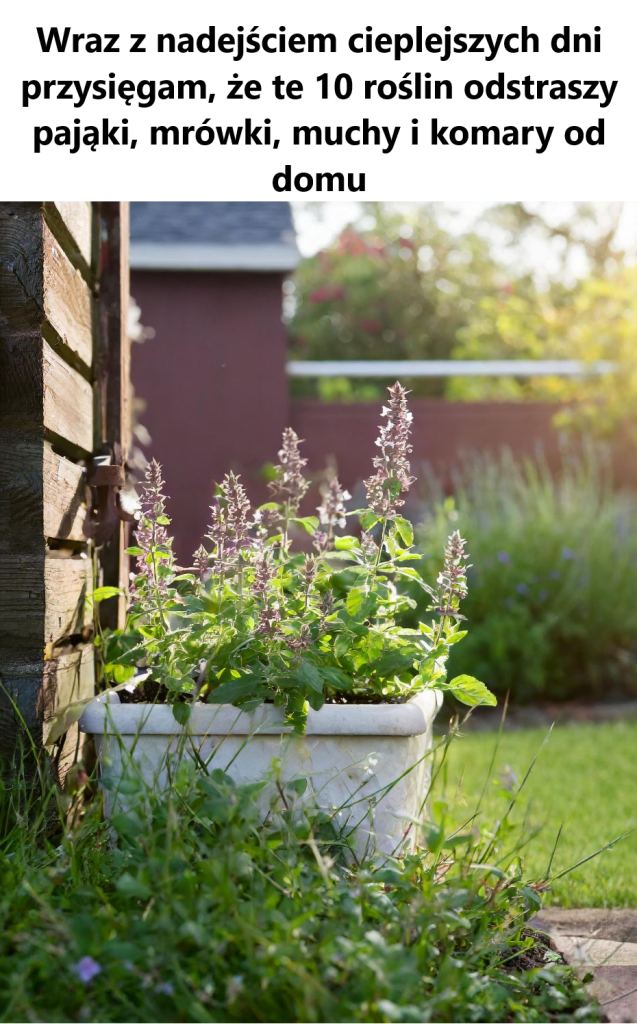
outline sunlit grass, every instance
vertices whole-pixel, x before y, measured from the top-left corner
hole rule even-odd
[[[637,721],[608,724],[556,726],[536,763],[517,803],[512,820],[525,820],[529,829],[542,826],[540,834],[522,850],[527,876],[544,877],[561,823],[563,827],[553,863],[553,874],[562,871],[637,824]],[[545,901],[572,907],[581,906],[614,907],[637,905],[637,831],[625,841],[557,881]],[[472,813],[485,783],[497,738],[495,733],[467,733],[451,745],[442,783],[447,800],[454,801],[454,814],[459,820]],[[497,751],[477,822],[490,822],[503,813],[511,796],[502,783],[511,784],[513,771],[519,784],[545,738],[547,729],[504,731]]]

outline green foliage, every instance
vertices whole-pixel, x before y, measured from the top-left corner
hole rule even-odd
[[[469,633],[462,643],[450,649],[450,672],[478,674],[499,695],[510,691],[514,704],[536,698],[561,699],[636,693],[637,681],[637,510],[633,498],[613,492],[601,458],[591,453],[579,459],[565,459],[561,474],[555,480],[541,462],[516,463],[512,458],[472,460],[459,481],[455,499],[440,499],[426,515],[417,537],[423,554],[423,572],[427,573],[448,530],[458,527],[466,537],[473,567],[468,574],[468,596],[462,607]],[[411,596],[422,601],[415,587]]]
[[[441,227],[435,205],[418,206],[406,213],[393,212],[385,204],[366,204],[363,223],[346,228],[332,245],[311,258],[303,260],[294,278],[294,309],[290,321],[292,356],[305,359],[449,359],[459,330],[470,321],[484,294],[496,294],[504,277],[486,239],[474,233],[456,234]],[[333,379],[320,382],[320,396],[326,399],[378,398],[383,382]],[[442,394],[443,382],[418,380],[408,383],[417,394]],[[314,385],[294,381],[296,389],[310,392]]]
[[[457,232],[443,226],[450,213],[437,203],[400,209],[400,204],[367,203],[357,221],[345,229],[332,245],[301,263],[295,276],[289,319],[292,357],[312,360],[453,359],[577,359],[589,365],[603,359],[616,364],[616,372],[573,379],[560,377],[416,379],[405,383],[418,395],[442,395],[453,400],[547,400],[567,404],[558,423],[577,431],[608,437],[627,427],[637,437],[637,347],[634,328],[637,321],[637,269],[617,240],[622,204],[572,204],[571,213],[554,223],[541,208],[521,203],[500,204],[485,211],[475,232]],[[293,379],[296,394],[317,395],[325,401],[374,400],[385,383],[374,378]],[[529,253],[535,254],[535,268],[529,260]]]
[[[414,567],[413,528],[397,511],[403,504],[400,493],[410,487],[409,462],[398,460],[398,447],[406,448],[410,419],[402,395],[394,413],[403,419],[401,435],[390,417],[381,433],[381,454],[373,462],[378,472],[365,483],[375,499],[374,508],[358,510],[363,536],[336,536],[335,528],[346,523],[345,501],[348,496],[334,479],[323,497],[318,517],[297,517],[298,504],[308,485],[301,473],[304,463],[295,433],[286,431],[272,490],[283,494],[284,501],[266,503],[250,521],[250,504],[237,477],[230,473],[220,487],[208,536],[213,549],[199,548],[194,572],[178,570],[167,530],[160,467],[153,462],[142,498],[143,513],[138,534],[140,571],[133,581],[133,599],[126,630],[109,635],[104,642],[105,674],[114,683],[136,667],[148,668],[168,701],[193,700],[233,704],[248,711],[267,701],[284,708],[288,723],[304,732],[308,707],[319,710],[326,700],[402,701],[427,688],[449,689],[463,703],[494,703],[491,693],[475,679],[467,685],[446,685],[446,663],[450,648],[461,638],[459,604],[466,587],[462,538],[454,534],[447,547],[436,587],[429,586]],[[426,598],[422,619],[409,629],[400,624],[401,615],[416,604],[404,591],[413,584]],[[291,542],[291,527],[296,523],[315,537],[316,555],[297,554]]]
[[[0,1020],[132,1022],[361,1021],[597,1021],[600,1015],[571,971],[558,963],[525,926],[540,904],[542,885],[524,877],[516,849],[521,839],[506,817],[486,831],[450,826],[447,804],[436,800],[425,849],[402,860],[357,863],[341,858],[329,816],[298,800],[303,780],[281,789],[265,822],[255,808],[255,786],[238,786],[220,769],[196,769],[186,758],[177,769],[169,796],[144,791],[137,811],[116,817],[117,840],[100,821],[96,807],[83,812],[77,800],[61,799],[43,780],[38,806],[60,803],[57,820],[44,833],[27,785],[0,789],[0,808],[5,827],[0,840]],[[534,970],[522,970],[519,956],[533,956]]]
[[[615,371],[603,374],[592,373],[584,378],[540,377],[519,381],[509,378],[487,380],[479,378],[459,378],[451,382],[448,392],[450,398],[470,400],[493,399],[522,399],[547,400],[562,403],[567,407],[558,417],[558,425],[599,436],[611,436],[626,426],[637,437],[637,340],[635,330],[637,319],[637,267],[621,267],[586,277],[567,287],[558,281],[543,289],[529,289],[518,281],[498,296],[486,294],[481,300],[472,321],[459,331],[454,357],[468,359],[576,359],[591,367],[598,361],[614,363]]]

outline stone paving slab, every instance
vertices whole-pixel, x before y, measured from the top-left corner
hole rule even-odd
[[[532,926],[549,934],[555,947],[579,973],[592,972],[595,978],[589,986],[590,994],[599,1001],[603,1013],[611,1024],[637,1024],[637,910],[599,910],[595,909],[565,910],[558,908],[547,908],[533,919]]]
[[[558,950],[572,966],[596,967],[607,966],[637,967],[637,944],[633,943],[618,942],[606,939],[594,939],[584,936],[552,935],[553,941]]]
[[[547,908],[534,917],[533,926],[540,930],[567,935],[586,936],[597,939],[608,939],[621,942],[637,942],[637,910],[627,909],[604,910],[588,908],[577,909]]]
[[[603,1013],[611,1024],[635,1024],[637,1020],[637,967],[608,966],[596,968],[594,981],[589,985],[589,993],[599,1001]]]

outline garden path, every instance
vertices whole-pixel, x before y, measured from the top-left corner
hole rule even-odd
[[[637,1020],[637,910],[574,909],[547,908],[533,919],[533,926],[549,934],[556,948],[573,967],[593,973],[593,979],[588,990],[599,1002],[610,1024],[634,1024]]]

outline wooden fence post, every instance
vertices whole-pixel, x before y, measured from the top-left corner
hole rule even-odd
[[[89,597],[94,587],[94,549],[87,530],[87,471],[99,437],[95,398],[99,321],[95,300],[101,285],[95,211],[89,203],[0,203],[0,758],[5,759],[14,751],[21,718],[37,744],[47,742],[47,722],[57,708],[91,692],[94,685],[93,617]],[[76,753],[77,732],[57,751],[62,771]]]

